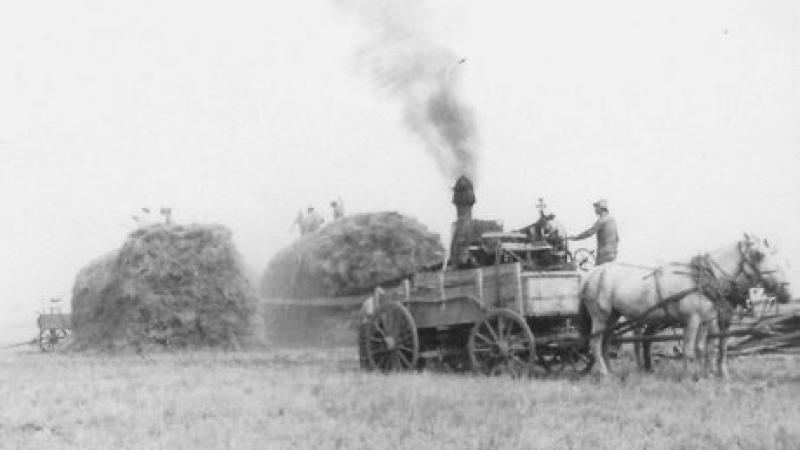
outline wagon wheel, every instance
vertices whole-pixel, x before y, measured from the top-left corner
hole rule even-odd
[[[41,330],[38,339],[38,343],[41,351],[45,352],[49,351],[53,349],[56,342],[57,342],[57,338],[51,334],[49,330]]]
[[[419,343],[416,326],[413,318],[407,308],[398,303],[388,302],[377,309],[366,327],[364,340],[365,344],[366,362],[369,369],[377,369],[383,372],[410,370],[417,366],[419,355]]]
[[[488,312],[473,328],[468,339],[468,350],[471,366],[477,372],[489,375],[506,373],[516,377],[529,374],[531,369],[531,361],[535,353],[534,336],[524,319],[516,313],[506,309],[498,309]]]
[[[591,270],[595,265],[595,257],[594,252],[588,249],[584,248],[580,248],[573,253],[573,261],[580,270],[587,271]]]

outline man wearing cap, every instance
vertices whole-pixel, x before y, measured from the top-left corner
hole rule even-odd
[[[605,199],[601,199],[593,203],[595,213],[598,217],[597,221],[587,230],[577,235],[568,236],[568,240],[581,240],[596,234],[597,244],[596,263],[597,265],[616,260],[617,254],[617,247],[619,240],[616,222],[614,218],[609,215],[608,203]]]

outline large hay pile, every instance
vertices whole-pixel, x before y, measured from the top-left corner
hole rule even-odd
[[[262,277],[261,292],[266,298],[309,298],[358,294],[369,291],[378,285],[400,279],[422,268],[432,266],[442,262],[444,258],[444,251],[438,234],[433,233],[414,219],[394,212],[382,212],[355,215],[339,219],[317,232],[306,235],[274,256]]]
[[[108,350],[131,348],[139,350],[155,347],[237,347],[250,340],[257,301],[253,289],[244,274],[240,258],[233,245],[230,231],[224,227],[199,225],[171,226],[158,224],[142,228],[130,234],[121,249],[90,264],[78,273],[74,287],[72,299],[74,344],[78,349],[93,348]]]

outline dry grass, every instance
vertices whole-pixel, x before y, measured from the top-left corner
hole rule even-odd
[[[680,365],[674,361],[661,361],[655,374],[640,375],[628,361],[617,365],[622,376],[603,382],[591,378],[519,380],[426,372],[386,376],[359,372],[354,348],[282,350],[246,353],[198,353],[108,357],[99,355],[41,354],[29,350],[0,354],[0,444],[4,448],[237,448],[726,448],[800,448],[800,359],[796,357],[756,357],[731,361],[733,378],[728,384],[714,379],[695,381],[680,380]]]

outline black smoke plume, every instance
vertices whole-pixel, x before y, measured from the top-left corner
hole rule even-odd
[[[389,93],[401,106],[407,128],[419,137],[448,181],[462,175],[475,176],[477,136],[474,115],[471,109],[459,98],[458,81],[465,60],[446,47],[436,42],[429,30],[431,20],[424,1],[372,0],[341,0],[340,4],[361,19],[367,30],[367,40],[357,54],[358,67],[368,72],[379,89]]]

